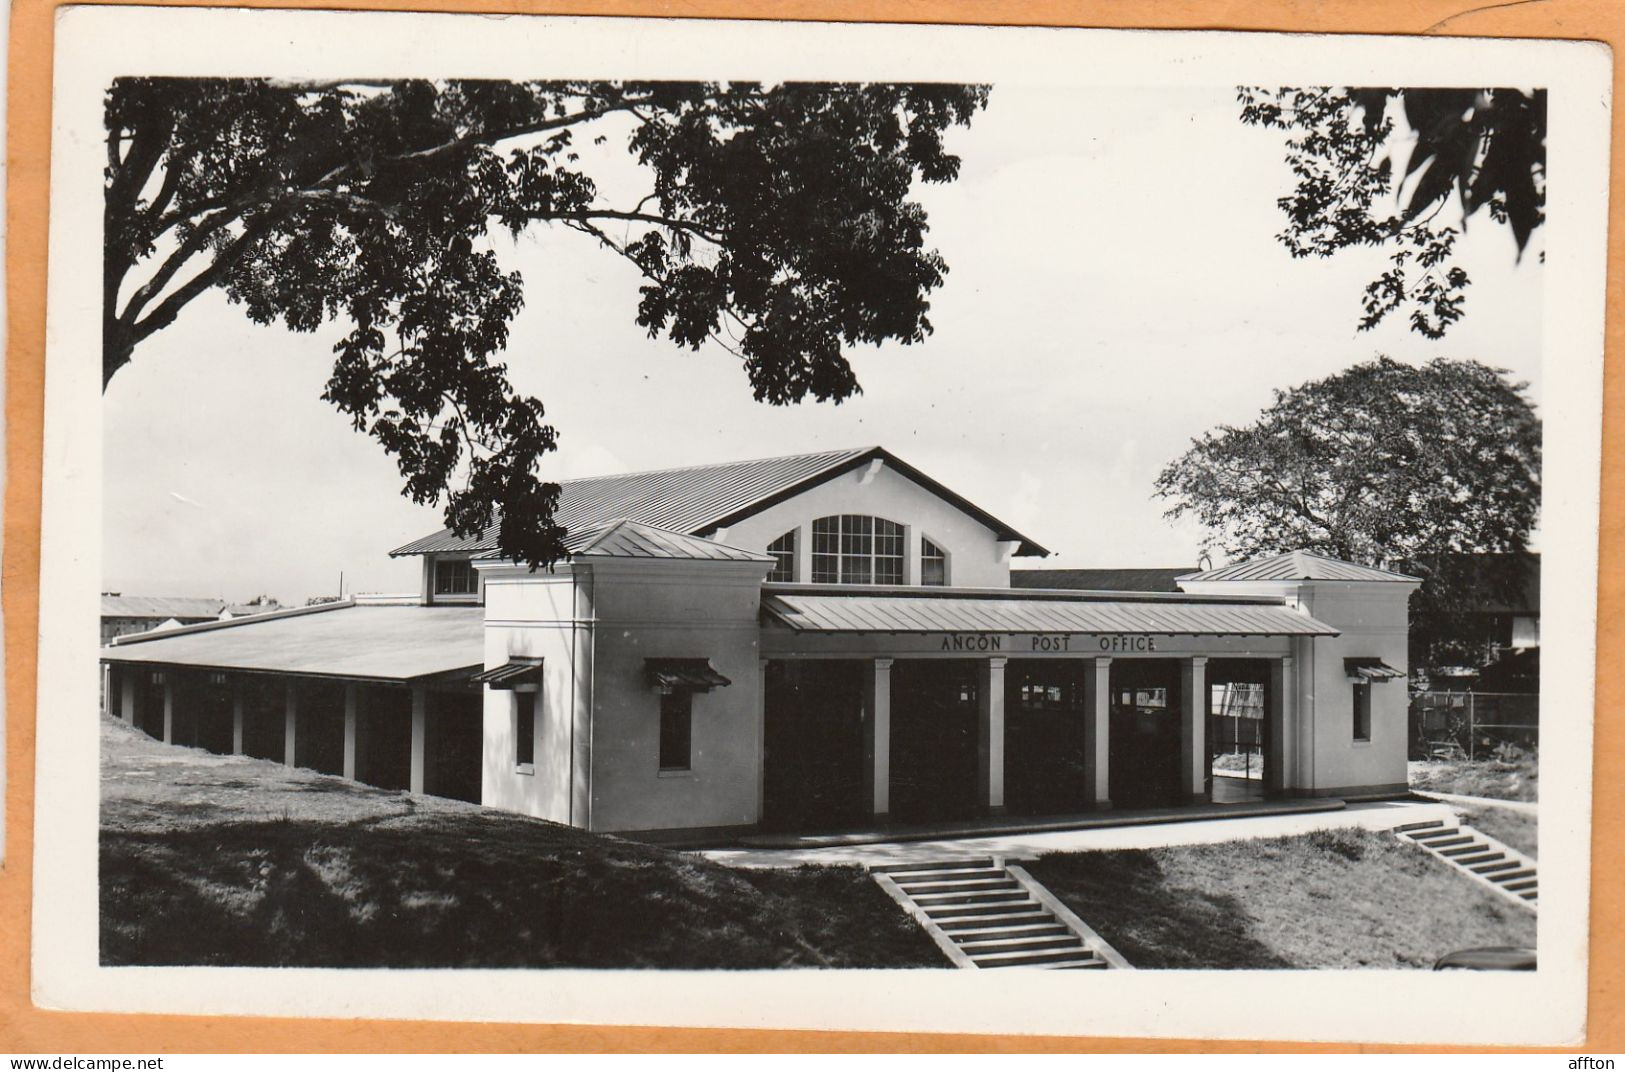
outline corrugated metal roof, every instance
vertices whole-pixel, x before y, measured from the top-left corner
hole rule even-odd
[[[1010,587],[1021,589],[1051,589],[1111,591],[1179,592],[1176,579],[1193,571],[1194,567],[1169,568],[1081,569],[1013,569],[1010,574]]]
[[[1337,635],[1337,630],[1305,614],[1279,604],[1157,601],[1137,601],[948,597],[901,595],[857,595],[771,591],[764,594],[762,607],[767,614],[798,632],[841,633],[921,633],[954,632],[1131,634],[1206,636],[1252,636]]]
[[[665,530],[697,536],[731,524],[818,483],[862,465],[873,458],[883,458],[891,468],[951,502],[995,531],[999,538],[1021,543],[1020,554],[1046,554],[1045,549],[878,446],[737,462],[562,481],[554,519],[570,531],[596,532],[614,519],[626,518]],[[448,528],[390,551],[395,556],[448,552],[479,552],[496,548],[498,527],[495,523],[476,537],[457,537]]]
[[[195,666],[228,670],[252,670],[387,681],[406,681],[483,664],[483,607],[374,606],[348,607],[270,619],[247,619],[183,634],[157,634],[152,638],[102,649],[102,660],[117,663]]]
[[[572,557],[619,557],[773,563],[773,557],[732,547],[718,542],[667,530],[621,518],[598,532],[584,535],[579,549],[571,548]]]
[[[1414,577],[1349,562],[1307,551],[1299,550],[1275,556],[1251,560],[1208,571],[1192,573],[1179,577],[1179,581],[1326,580],[1365,581],[1418,581]]]
[[[226,606],[225,600],[211,598],[102,595],[101,600],[101,617],[169,618],[186,619],[216,618]]]

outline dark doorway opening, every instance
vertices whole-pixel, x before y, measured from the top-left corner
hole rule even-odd
[[[1215,803],[1240,803],[1262,800],[1265,795],[1265,771],[1269,749],[1268,718],[1269,661],[1260,659],[1213,659],[1208,662],[1206,679],[1210,696],[1206,738],[1210,755],[1209,774],[1209,798]]]
[[[1011,660],[1006,667],[1005,803],[1009,813],[1027,815],[1066,814],[1089,810],[1085,757],[1085,672],[1093,673],[1093,660]]]
[[[135,713],[134,724],[137,729],[159,740],[163,740],[164,706],[164,671],[137,669],[132,671],[136,676],[134,685],[135,693]]]
[[[891,765],[890,798],[892,818],[902,822],[928,822],[972,818],[980,813],[978,794],[978,662],[971,660],[898,660],[891,670]]]
[[[357,762],[357,779],[376,787],[394,790],[408,790],[410,783],[411,722],[411,694],[407,688],[373,687],[361,689],[358,717],[358,731],[366,741]]]
[[[219,672],[206,672],[198,676],[188,704],[194,719],[194,745],[216,754],[231,754],[233,745],[232,692],[227,675]]]
[[[1114,806],[1126,808],[1170,806],[1186,802],[1179,776],[1181,729],[1180,665],[1176,659],[1115,659],[1110,666],[1111,698],[1109,754],[1109,787]]]
[[[874,671],[871,662],[855,660],[773,660],[766,667],[764,686],[765,722],[762,827],[777,830],[803,830],[855,825],[871,817],[869,803],[864,798],[864,676]]]
[[[344,724],[344,684],[324,681],[309,681],[301,684],[300,689],[296,733],[296,765],[326,774],[341,775],[343,770]]]
[[[245,678],[242,687],[244,710],[244,752],[251,757],[284,762],[286,691],[286,678],[256,675]]]
[[[476,803],[480,803],[481,789],[483,737],[483,695],[479,692],[430,692],[428,700],[428,721],[426,727],[426,791],[436,795]]]

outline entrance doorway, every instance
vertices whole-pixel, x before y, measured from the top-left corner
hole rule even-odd
[[[1265,772],[1269,747],[1268,718],[1269,661],[1250,659],[1211,659],[1207,665],[1207,682],[1210,695],[1206,737],[1210,751],[1209,781],[1210,799],[1215,803],[1243,803],[1264,799]]]
[[[971,818],[978,814],[978,663],[970,660],[898,660],[891,670],[891,758],[890,801],[892,818],[902,822],[927,822]]]
[[[764,685],[765,724],[762,827],[777,830],[812,830],[855,825],[869,818],[869,810],[863,794],[864,730],[863,718],[864,675],[874,671],[871,662],[854,660],[772,660],[766,665]]]
[[[1180,662],[1167,659],[1115,659],[1110,666],[1111,697],[1109,754],[1111,798],[1117,807],[1162,807],[1184,803],[1179,776],[1181,741]]]
[[[1011,660],[1005,668],[1005,802],[1009,813],[1024,815],[1067,814],[1089,810],[1085,754],[1085,674],[1093,672],[1093,660]]]

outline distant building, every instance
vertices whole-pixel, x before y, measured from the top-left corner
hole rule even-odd
[[[203,597],[175,597],[127,596],[117,592],[102,592],[101,597],[101,642],[106,644],[116,637],[138,633],[243,617],[275,611],[282,608],[276,602],[244,604],[229,604],[220,599]]]

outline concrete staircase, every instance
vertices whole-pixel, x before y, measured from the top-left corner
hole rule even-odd
[[[960,968],[1131,969],[1122,956],[1019,866],[1000,857],[874,866],[870,872],[880,886],[929,933],[948,958]]]
[[[1531,910],[1538,907],[1538,878],[1535,860],[1465,824],[1435,820],[1401,825],[1393,830],[1400,839],[1419,846],[1478,882]]]

